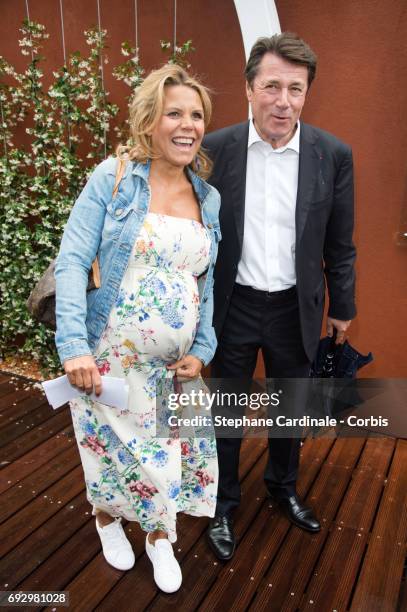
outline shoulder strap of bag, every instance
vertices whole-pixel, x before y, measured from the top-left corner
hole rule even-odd
[[[120,183],[123,177],[125,171],[126,165],[126,160],[119,159],[116,169],[116,173],[115,182],[112,194],[113,199],[116,197]],[[92,264],[92,272],[94,284],[96,288],[100,288],[101,284],[100,275],[100,270],[98,262],[97,257],[96,257]]]
[[[117,164],[116,173],[115,184],[113,189],[112,196],[114,198],[116,197],[120,182],[123,177],[126,166],[126,160],[119,159]]]

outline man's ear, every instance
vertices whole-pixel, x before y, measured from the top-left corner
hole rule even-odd
[[[251,100],[253,92],[247,80],[246,83],[246,95],[249,102],[251,102]]]

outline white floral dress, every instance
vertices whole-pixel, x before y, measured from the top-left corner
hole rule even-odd
[[[157,389],[169,384],[173,386],[172,375],[165,366],[184,356],[192,345],[199,320],[199,297],[196,278],[208,268],[210,240],[204,226],[193,220],[152,213],[148,213],[132,251],[128,268],[123,278],[118,296],[95,356],[100,374],[124,377],[130,389],[128,409],[124,412],[84,397],[71,402],[72,417],[84,471],[89,503],[113,516],[121,516],[131,521],[137,521],[146,532],[161,529],[167,532],[171,542],[176,541],[176,514],[181,511],[197,516],[213,516],[215,512],[218,474],[215,438],[211,437],[181,439],[174,435],[166,439],[155,437]]]

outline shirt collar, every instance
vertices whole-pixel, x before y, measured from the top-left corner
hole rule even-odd
[[[254,143],[259,142],[263,143],[273,151],[281,153],[288,149],[293,150],[299,154],[300,148],[300,121],[297,121],[297,128],[293,136],[289,142],[285,145],[277,149],[273,149],[271,145],[262,139],[255,128],[253,119],[251,119],[249,125],[248,148],[250,148]]]

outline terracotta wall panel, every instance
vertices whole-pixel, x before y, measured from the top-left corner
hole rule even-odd
[[[323,0],[308,2],[302,0],[276,0],[282,29],[296,31],[315,49],[319,59],[317,76],[305,108],[304,119],[334,133],[353,146],[355,167],[356,218],[355,241],[358,249],[357,272],[357,293],[358,317],[352,324],[350,336],[353,343],[362,350],[372,350],[376,361],[366,369],[365,376],[407,377],[407,360],[404,355],[407,342],[407,249],[396,245],[395,236],[398,231],[407,178],[406,170],[407,126],[404,117],[407,106],[407,48],[405,44],[405,35],[407,31],[407,9],[404,0],[385,2],[374,0],[345,1]]]
[[[353,146],[355,160],[356,216],[355,242],[358,248],[357,283],[358,318],[352,323],[351,340],[360,350],[373,350],[376,360],[366,371],[367,376],[407,376],[407,361],[403,354],[407,342],[406,319],[407,310],[406,279],[407,250],[395,245],[395,235],[399,227],[402,201],[406,196],[407,180],[405,154],[407,147],[407,124],[404,117],[407,106],[407,48],[404,41],[407,28],[407,9],[403,0],[343,0],[276,0],[281,28],[296,31],[312,45],[319,57],[317,77],[305,106],[303,119],[334,133]],[[214,92],[215,110],[212,129],[246,119],[247,113],[243,77],[244,53],[237,17],[232,0],[178,0],[177,37],[180,43],[191,37],[196,50],[191,57],[192,69],[202,76]],[[174,23],[173,0],[139,0],[139,38],[141,63],[148,69],[161,64],[164,57],[159,46],[159,39],[172,40]],[[123,39],[134,40],[134,0],[100,0],[102,24],[109,31],[109,64],[105,70],[107,89],[112,93],[112,99],[122,107],[127,89],[110,75],[111,66],[121,61],[119,45]],[[31,18],[45,24],[51,36],[45,47],[47,75],[63,62],[58,0],[29,0]],[[97,24],[96,1],[63,0],[67,51],[86,50],[82,31]],[[0,51],[20,69],[25,65],[18,46],[18,27],[25,14],[25,0],[1,0]]]
[[[212,90],[216,107],[212,124],[213,130],[228,123],[244,120],[247,115],[247,105],[243,95],[244,85],[242,73],[244,65],[244,54],[238,20],[232,0],[177,0],[177,39],[180,44],[191,38],[196,51],[190,55],[192,70],[201,76]],[[111,67],[124,60],[120,52],[120,43],[124,40],[135,41],[135,25],[134,0],[100,0],[101,24],[108,32],[108,49],[106,53],[109,63],[104,69],[106,86],[114,102],[123,107],[128,89],[111,75]],[[160,49],[160,39],[173,41],[174,23],[174,0],[138,0],[138,22],[140,57],[141,63],[147,71],[162,64],[166,56]],[[29,0],[30,18],[45,25],[50,36],[44,47],[44,61],[45,82],[48,82],[51,72],[63,63],[63,57],[59,0]],[[64,27],[67,53],[78,50],[86,54],[87,48],[83,34],[84,30],[97,25],[97,0],[63,0]],[[18,43],[20,24],[26,16],[25,0],[0,0],[2,15],[0,22],[0,52],[20,70],[26,65],[26,59],[20,55]]]

